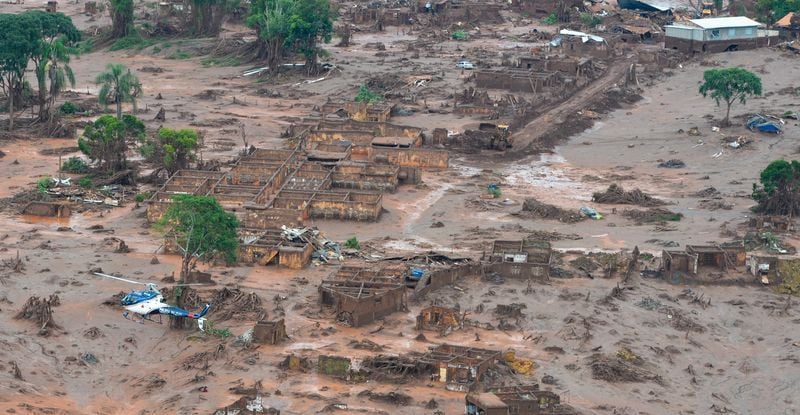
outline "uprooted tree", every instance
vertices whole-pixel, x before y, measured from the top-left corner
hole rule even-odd
[[[199,261],[223,260],[227,263],[232,263],[236,261],[238,242],[237,230],[239,223],[234,215],[225,211],[222,207],[214,198],[206,196],[182,195],[175,195],[172,203],[161,219],[155,224],[156,228],[162,232],[167,240],[181,256],[180,282],[184,283],[194,265]],[[183,318],[172,318],[171,325],[175,328],[182,328],[184,324]],[[176,294],[176,302],[179,307],[183,306],[180,294]]]
[[[170,175],[179,170],[187,168],[190,162],[194,160],[196,151],[199,143],[199,135],[197,131],[192,129],[174,129],[161,127],[154,138],[146,140],[140,149],[141,154],[147,159],[157,165],[156,170],[165,171]]]
[[[771,163],[760,173],[760,186],[754,183],[752,198],[758,202],[756,210],[764,214],[785,215],[794,216],[800,214],[800,163],[796,160],[789,161],[783,160],[776,160]]]
[[[141,120],[134,116],[128,115],[123,116],[121,120],[109,115],[103,115],[96,120],[87,124],[83,134],[78,140],[78,147],[93,162],[97,161],[101,170],[108,172],[117,172],[127,168],[127,159],[128,141],[143,140],[145,131],[145,127]]]
[[[741,68],[727,68],[723,69],[712,69],[704,72],[704,81],[698,91],[705,97],[710,96],[716,103],[719,107],[721,102],[726,103],[726,114],[722,124],[724,127],[730,125],[729,117],[732,104],[737,101],[745,105],[748,96],[758,96],[762,94],[762,88],[761,79],[753,73]]]
[[[277,71],[280,66],[283,56],[289,51],[298,52],[304,55],[306,59],[306,68],[309,74],[317,71],[317,59],[322,50],[317,46],[320,38],[326,43],[330,41],[333,30],[333,21],[335,14],[330,5],[329,0],[256,0],[252,2],[250,15],[247,20],[248,25],[256,30],[259,40],[258,59],[265,59],[270,71]]]

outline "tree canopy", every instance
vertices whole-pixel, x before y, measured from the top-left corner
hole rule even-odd
[[[790,12],[800,12],[800,0],[757,0],[755,7],[756,11],[761,19],[768,24],[772,24],[783,17]]]
[[[127,162],[126,153],[128,149],[128,141],[132,139],[140,140],[144,138],[145,127],[141,120],[132,115],[125,115],[121,120],[109,115],[103,115],[96,120],[87,124],[82,137],[78,141],[78,148],[93,161],[98,161],[101,169],[109,172],[122,170],[127,168]]]
[[[134,9],[133,0],[110,0],[109,14],[112,20],[112,38],[116,39],[128,36],[132,31],[133,27]]]
[[[181,275],[181,281],[184,282],[192,267],[198,261],[208,261],[218,259],[224,260],[229,263],[235,262],[237,257],[238,241],[237,229],[240,224],[234,215],[224,211],[223,207],[211,196],[175,195],[172,203],[162,218],[156,223],[156,227],[164,233],[166,237],[175,242],[175,247],[182,256]]]
[[[800,163],[796,160],[789,161],[783,160],[776,160],[769,164],[760,174],[760,186],[753,184],[753,199],[759,203],[757,210],[767,214],[788,215],[800,215]]]
[[[330,41],[333,31],[333,21],[336,12],[331,8],[329,0],[256,0],[252,2],[250,15],[247,20],[248,25],[255,29],[261,42],[259,53],[259,58],[265,58],[271,71],[278,70],[282,58],[286,51],[298,52],[304,55],[306,59],[306,67],[309,72],[316,71],[317,61],[320,51],[317,45],[320,39],[326,43]]]
[[[74,87],[75,83],[74,73],[69,65],[71,56],[77,54],[77,50],[74,46],[82,37],[70,18],[61,13],[50,13],[37,10],[24,12],[36,22],[40,37],[36,51],[31,56],[37,80],[39,105],[39,119],[43,121],[50,121],[52,114],[52,109],[56,99],[68,84]]]
[[[166,170],[170,175],[178,170],[187,168],[189,163],[194,160],[195,154],[199,144],[199,135],[196,130],[190,129],[175,129],[160,127],[154,139],[148,139],[141,148],[141,154],[150,161],[156,163],[158,167]]]
[[[710,96],[716,103],[719,106],[722,101],[727,105],[725,120],[721,121],[723,125],[729,125],[730,106],[737,101],[745,105],[747,97],[762,94],[762,88],[761,79],[753,73],[741,68],[728,68],[724,69],[712,69],[704,72],[704,81],[698,91],[705,97]]]
[[[70,55],[77,53],[72,47],[80,38],[80,34],[70,18],[61,13],[49,13],[42,11],[34,10],[16,14],[0,14],[0,85],[8,98],[9,128],[13,129],[15,103],[21,102],[24,79],[24,71],[32,61],[37,80],[39,112],[39,120],[49,120],[51,108],[56,98],[68,83],[74,86],[74,75],[69,65]]]
[[[8,98],[9,130],[13,130],[15,103],[21,98],[24,79],[24,72],[33,54],[38,50],[40,35],[37,22],[30,14],[23,13],[21,14],[0,14],[0,85]]]
[[[115,102],[117,118],[122,120],[122,102],[132,102],[135,115],[137,107],[137,99],[142,93],[142,86],[137,76],[123,65],[111,63],[106,66],[105,70],[96,77],[96,84],[101,86],[98,97],[100,103],[107,106],[108,102]]]

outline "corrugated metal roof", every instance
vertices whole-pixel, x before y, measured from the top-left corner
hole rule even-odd
[[[791,21],[794,16],[795,12],[789,12],[789,13],[775,23],[775,26],[784,27],[791,27]]]
[[[690,22],[704,29],[719,29],[724,28],[747,27],[762,26],[762,24],[758,22],[743,16],[738,16],[734,17],[722,17],[716,18],[694,19],[690,20]]]

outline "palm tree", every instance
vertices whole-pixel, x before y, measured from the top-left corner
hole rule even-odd
[[[64,89],[68,82],[73,88],[75,84],[74,73],[69,65],[70,59],[70,55],[75,53],[75,49],[66,45],[63,39],[57,39],[52,44],[44,43],[42,52],[41,59],[34,61],[36,74],[39,81],[40,110],[39,119],[43,121],[52,121],[52,109],[58,96]],[[45,84],[49,78],[49,89]]]
[[[116,104],[117,119],[122,119],[122,101],[132,102],[135,112],[137,108],[136,105],[136,98],[142,94],[142,86],[139,80],[131,71],[121,64],[108,64],[105,71],[98,75],[96,79],[96,84],[101,85],[99,96],[99,102],[105,106],[113,100]]]

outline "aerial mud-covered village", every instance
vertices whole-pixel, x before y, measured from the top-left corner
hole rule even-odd
[[[371,0],[1,0],[0,17],[0,414],[196,414],[601,415],[800,414],[800,233],[800,13],[795,2],[783,0]]]

